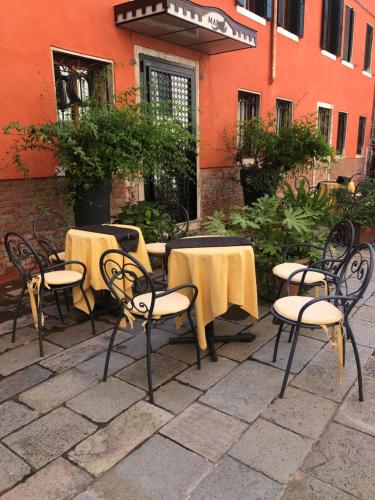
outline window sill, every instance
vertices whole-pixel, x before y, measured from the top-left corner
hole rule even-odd
[[[277,28],[277,32],[282,35],[296,42],[299,42],[299,37],[293,33],[292,33],[285,29],[279,26]]]
[[[266,24],[266,19],[241,6],[237,6],[236,9],[238,13],[260,24],[265,26]]]
[[[321,50],[321,54],[331,59],[336,61],[337,60],[337,56],[323,49]]]
[[[354,69],[354,65],[351,63],[345,60],[343,60],[341,61],[343,65],[351,69]]]
[[[367,71],[362,71],[362,74],[365,76],[369,78],[372,78],[373,75],[371,75],[373,74]]]

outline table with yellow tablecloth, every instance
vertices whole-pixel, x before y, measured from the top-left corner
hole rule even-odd
[[[107,250],[120,248],[114,235],[93,232],[76,229],[71,229],[67,232],[65,244],[65,256],[66,260],[78,260],[84,263],[87,269],[87,274],[83,285],[87,295],[91,307],[94,308],[94,295],[92,289],[97,290],[108,290],[100,272],[99,263],[101,255]],[[117,227],[121,227],[135,230],[139,233],[139,238],[137,251],[130,253],[137,259],[138,259],[148,272],[152,271],[150,262],[141,230],[136,226],[113,224]],[[83,311],[88,313],[86,304],[78,287],[73,288],[73,300],[74,306]],[[82,270],[77,266],[71,265],[71,270]],[[131,287],[131,283],[129,283],[129,288]],[[122,265],[122,261],[118,263]]]
[[[184,248],[174,249],[170,253],[168,261],[168,283],[169,289],[188,282],[198,286],[198,294],[195,305],[198,336],[201,349],[206,349],[207,345],[205,327],[217,317],[225,313],[231,304],[236,304],[251,315],[255,321],[258,317],[258,310],[254,252],[252,246],[233,246],[225,247]]]
[[[326,193],[330,194],[332,191],[343,188],[348,190],[349,192],[354,193],[355,189],[355,188],[354,182],[351,181],[347,184],[341,184],[336,182],[330,181],[321,181],[319,185],[319,190],[322,194]]]

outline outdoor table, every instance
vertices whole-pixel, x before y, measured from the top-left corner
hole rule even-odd
[[[97,290],[109,290],[100,272],[99,263],[101,255],[107,250],[120,248],[119,244],[113,235],[77,229],[70,229],[67,233],[65,243],[65,252],[66,260],[78,260],[84,263],[87,269],[86,279],[83,285],[87,295],[91,308],[94,309],[94,295],[92,289]],[[136,226],[113,224],[117,227],[136,230],[139,234],[137,251],[129,252],[137,259],[138,259],[148,272],[152,272],[152,269],[141,230]],[[73,302],[75,307],[87,313],[88,311],[86,304],[78,287],[73,288]],[[71,265],[71,269],[75,271],[75,265]],[[130,289],[133,284],[128,282]],[[118,263],[122,266],[122,261]],[[116,257],[121,259],[121,256]]]
[[[168,259],[168,287],[172,288],[185,283],[192,283],[198,287],[198,294],[195,305],[197,329],[200,348],[204,350],[209,347],[211,359],[217,361],[214,342],[250,341],[254,339],[254,335],[248,334],[242,334],[234,336],[214,336],[213,319],[225,313],[230,305],[235,304],[239,306],[251,315],[254,320],[258,319],[257,288],[256,284],[255,263],[253,248],[249,245],[247,246],[208,247],[200,248],[186,248],[172,249]],[[170,343],[187,343],[193,340],[186,337],[170,338]]]
[[[338,189],[343,188],[347,189],[349,192],[354,193],[355,189],[355,185],[352,181],[347,184],[341,184],[336,182],[330,181],[324,181],[320,182],[319,190],[322,194],[325,193],[329,193],[329,194],[333,191]]]

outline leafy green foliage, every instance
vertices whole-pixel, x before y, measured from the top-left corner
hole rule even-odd
[[[339,219],[348,219],[365,227],[375,227],[375,179],[366,179],[360,186],[357,195],[354,195],[344,188],[336,190],[334,193],[335,199],[336,217]]]

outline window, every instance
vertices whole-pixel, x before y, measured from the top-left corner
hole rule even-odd
[[[364,153],[364,143],[365,135],[366,121],[366,117],[361,116],[360,118],[359,116],[358,138],[357,143],[357,155],[363,155]]]
[[[268,19],[272,19],[272,12],[273,4],[272,0],[237,0],[237,5],[241,6],[254,13],[260,16]]]
[[[88,104],[89,100],[93,98],[100,102],[109,102],[111,98],[110,80],[109,78],[111,66],[110,64],[82,57],[78,57],[68,54],[54,52],[53,57],[54,64],[55,82],[58,116],[59,120],[66,120],[73,119],[81,115]]]
[[[352,60],[353,36],[354,26],[354,22],[355,14],[354,9],[346,5],[345,8],[345,22],[344,41],[343,56],[343,60],[344,60],[350,63]]]
[[[318,111],[318,131],[325,139],[328,144],[330,144],[331,131],[332,109],[330,108],[319,106]]]
[[[367,23],[366,34],[365,52],[364,57],[364,71],[369,72],[371,72],[372,52],[373,38],[373,27]]]
[[[301,38],[304,32],[304,0],[278,0],[278,25],[288,31],[296,35]]]
[[[322,35],[322,48],[332,54],[339,56],[341,52],[342,29],[343,25],[343,0],[323,0],[323,12]]]
[[[241,144],[243,143],[243,130],[241,124],[245,121],[250,120],[259,116],[259,112],[260,96],[259,94],[243,91],[238,91],[238,126],[239,124],[238,133],[238,143]],[[249,157],[249,158],[254,156],[254,152],[252,147],[249,143],[248,149],[245,153],[245,156]]]
[[[289,127],[292,122],[292,102],[287,100],[281,99],[276,99],[276,125],[277,131],[284,127]]]
[[[337,141],[336,148],[337,154],[342,155],[343,155],[345,147],[346,141],[347,118],[347,113],[343,112],[339,112],[338,115]]]

